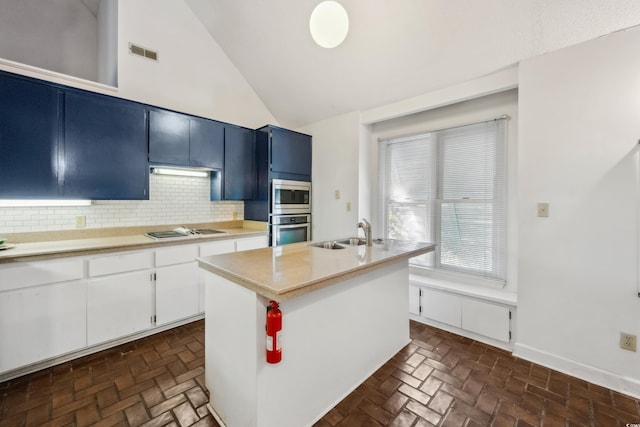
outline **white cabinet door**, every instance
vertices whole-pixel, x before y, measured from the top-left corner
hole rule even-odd
[[[238,239],[236,242],[236,251],[242,251],[263,248],[268,247],[268,242],[266,236],[260,236],[256,237],[251,237]]]
[[[505,306],[498,305],[491,303],[465,298],[462,302],[462,328],[479,334],[505,342],[510,342],[510,331],[509,308]]]
[[[63,354],[86,346],[86,281],[77,281],[25,288],[0,293],[0,372],[5,371]]]
[[[461,326],[462,298],[457,295],[427,289],[423,289],[421,301],[422,307],[422,316],[453,326],[460,328]]]
[[[409,285],[409,310],[410,314],[416,315],[420,315],[421,300],[421,288],[417,286],[413,285]]]
[[[200,310],[199,298],[200,300],[199,268],[196,262],[193,261],[189,263],[181,264],[158,268],[156,271],[156,325],[161,325],[198,314]]]
[[[150,274],[147,270],[129,273],[113,275],[101,278],[91,279],[88,284],[87,305],[87,332],[88,344],[91,345],[131,334],[151,327],[152,303],[152,290]]]

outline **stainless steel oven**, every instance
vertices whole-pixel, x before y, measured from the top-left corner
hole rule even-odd
[[[296,214],[307,214],[311,213],[311,182],[276,179],[272,179],[271,215]]]
[[[291,243],[302,242],[311,240],[311,214],[301,214],[299,215],[275,215],[271,216],[270,232],[271,246],[278,246]]]

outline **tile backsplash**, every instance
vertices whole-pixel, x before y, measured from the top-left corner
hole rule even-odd
[[[101,228],[190,223],[199,223],[238,220],[242,220],[244,216],[244,202],[226,201],[210,202],[210,179],[150,174],[150,199],[139,201],[96,201],[90,206],[66,207],[0,207],[0,234],[11,233],[76,229],[76,216],[86,216],[86,228]]]

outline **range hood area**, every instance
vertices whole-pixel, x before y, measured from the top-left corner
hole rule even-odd
[[[150,173],[160,175],[186,176],[193,177],[208,178],[212,170],[208,168],[192,167],[184,167],[164,166],[159,165],[155,166],[150,166]]]

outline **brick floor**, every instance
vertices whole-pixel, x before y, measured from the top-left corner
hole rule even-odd
[[[513,357],[507,352],[418,323],[411,322],[411,343],[316,423],[316,427],[339,426],[502,426],[609,426],[625,427],[627,423],[640,423],[640,402],[624,395]],[[0,384],[0,426],[219,426],[206,409],[207,398],[204,386],[204,321],[199,321]]]

